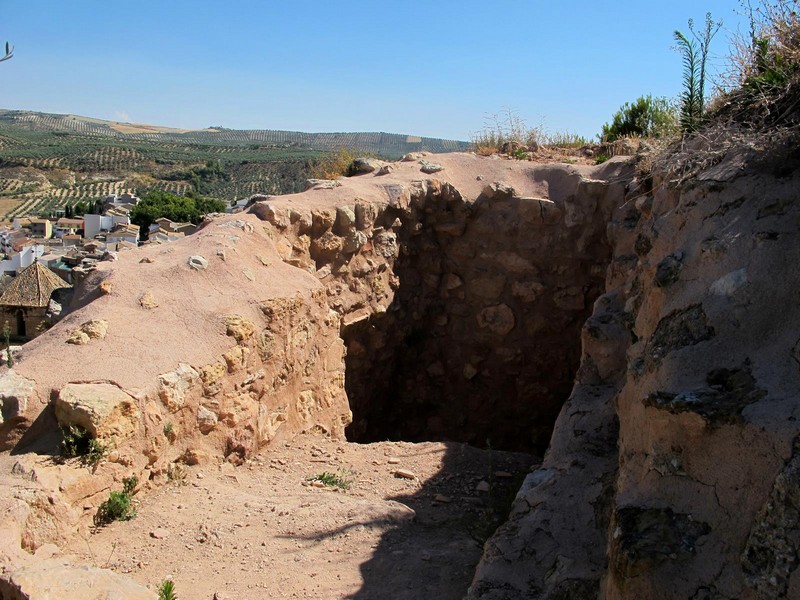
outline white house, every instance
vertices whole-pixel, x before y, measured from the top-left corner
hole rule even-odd
[[[61,239],[65,235],[74,235],[80,230],[84,228],[84,221],[82,218],[78,219],[68,218],[63,217],[58,219],[53,229],[54,237]]]
[[[106,234],[106,244],[117,244],[120,242],[127,242],[136,245],[138,244],[139,232],[140,229],[138,225],[129,224],[117,226],[113,231]]]
[[[18,253],[11,255],[5,260],[0,261],[0,273],[7,274],[15,274],[19,271],[29,267],[37,259],[45,254],[45,247],[40,244],[34,244],[23,247]]]
[[[84,237],[87,239],[94,239],[99,233],[111,231],[117,226],[125,226],[130,224],[130,218],[128,214],[124,212],[109,211],[109,213],[104,215],[92,214],[84,214]]]

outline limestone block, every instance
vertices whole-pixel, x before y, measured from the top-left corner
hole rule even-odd
[[[391,184],[383,186],[388,197],[389,205],[390,207],[404,210],[409,208],[410,202],[410,192],[408,188],[401,184]]]
[[[0,426],[5,422],[24,417],[28,405],[28,401],[32,394],[35,386],[35,382],[25,378],[16,373],[13,369],[11,369],[0,377]]]
[[[493,333],[500,335],[506,335],[512,331],[515,325],[515,317],[512,309],[505,304],[499,304],[499,305],[488,307],[482,310],[477,317],[478,325],[482,328],[487,329]]]
[[[344,235],[350,232],[355,227],[356,221],[356,216],[353,208],[349,206],[341,206],[336,209],[336,217],[335,226],[336,230],[340,235]]]
[[[559,223],[562,216],[562,210],[553,202],[547,199],[527,197],[519,197],[518,214],[523,223],[531,225],[550,225]]]
[[[198,427],[201,433],[207,434],[215,428],[218,422],[218,418],[217,415],[207,408],[199,405],[197,413],[197,421]]]
[[[187,263],[189,267],[195,270],[203,270],[207,269],[208,265],[208,260],[202,256],[198,255],[188,257]]]
[[[159,305],[154,296],[152,292],[148,289],[142,296],[139,301],[141,307],[145,309],[153,309],[158,307]]]
[[[314,259],[326,262],[332,262],[342,250],[344,245],[344,240],[334,234],[330,231],[327,231],[319,237],[312,240],[311,247],[311,254]]]
[[[125,438],[132,435],[138,430],[140,413],[136,400],[119,387],[109,383],[68,383],[61,389],[55,401],[55,417],[62,426],[75,425],[85,429],[95,438],[107,438],[114,437]]]
[[[232,373],[240,370],[246,366],[248,358],[250,354],[250,349],[242,346],[236,346],[224,354],[223,357],[226,363],[228,372]]]
[[[217,382],[223,377],[227,371],[226,365],[218,362],[206,365],[200,368],[199,374],[204,384],[209,385]]]
[[[178,368],[173,371],[158,376],[159,386],[158,391],[159,396],[167,407],[174,412],[183,406],[185,402],[186,396],[190,389],[200,382],[200,377],[196,370],[187,364],[180,362]]]
[[[108,570],[82,565],[72,565],[62,559],[50,559],[32,562],[13,572],[0,578],[0,597],[10,600],[25,600],[55,598],[62,600],[149,600],[156,600],[156,594],[131,579]]]
[[[79,345],[87,344],[91,339],[104,339],[108,331],[108,321],[96,319],[85,322],[77,329],[73,331],[67,340],[67,343]]]
[[[356,220],[356,227],[360,230],[364,230],[373,227],[378,215],[378,210],[373,204],[357,199],[354,209]]]
[[[356,174],[363,174],[370,173],[384,166],[386,163],[378,159],[366,157],[355,158],[352,164],[352,168]]]
[[[537,281],[516,281],[512,283],[512,294],[527,303],[535,302],[545,290],[545,286]]]
[[[237,342],[245,341],[252,337],[256,330],[255,325],[250,321],[239,315],[225,315],[224,320],[227,329],[226,334],[234,337]]]

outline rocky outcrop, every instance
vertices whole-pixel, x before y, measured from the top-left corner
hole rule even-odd
[[[87,431],[95,439],[122,439],[135,435],[139,426],[139,410],[137,401],[119,387],[108,383],[101,382],[82,384],[67,384],[60,391],[54,403],[56,419],[62,427],[75,426]]]
[[[55,416],[117,444],[95,473],[57,474],[68,486],[48,485],[52,497],[92,510],[112,483],[133,472],[155,485],[166,479],[176,461],[191,464],[225,460],[238,465],[261,449],[303,431],[356,440],[444,438],[503,448],[548,449],[541,467],[529,475],[514,501],[509,520],[487,544],[469,598],[734,598],[795,597],[800,591],[796,570],[798,401],[800,312],[795,310],[800,248],[796,242],[800,180],[792,171],[775,176],[763,162],[732,170],[721,164],[679,185],[657,170],[652,181],[634,181],[631,161],[615,159],[601,166],[546,165],[464,156],[439,156],[430,171],[417,157],[343,181],[318,183],[305,194],[256,201],[249,213],[212,218],[197,234],[166,247],[152,246],[97,266],[76,292],[75,306],[58,325],[26,345],[7,383],[0,434],[20,452],[28,443],[57,444],[44,434],[52,420],[47,399],[52,398]],[[103,320],[109,335],[87,344],[63,344],[69,332]],[[100,281],[113,285],[113,294],[97,294]]]
[[[19,375],[12,369],[9,369],[5,374],[0,377],[0,425],[17,420],[24,419],[28,408],[28,401],[35,388],[35,382]]]
[[[678,186],[657,169],[649,192],[646,181],[615,212],[608,230],[614,254],[606,276],[606,292],[583,329],[583,357],[571,398],[561,411],[543,467],[529,477],[514,505],[509,522],[487,544],[469,598],[791,598],[800,594],[796,541],[800,527],[795,479],[799,381],[797,332],[800,318],[795,299],[800,277],[794,266],[800,256],[795,230],[800,176],[774,176],[767,165],[793,161],[787,156],[752,161],[745,170],[735,151],[723,162]],[[736,163],[740,168],[725,170],[725,162]]]

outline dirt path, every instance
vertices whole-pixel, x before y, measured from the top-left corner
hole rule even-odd
[[[387,442],[367,445],[339,443],[313,436],[299,436],[291,444],[264,453],[241,467],[186,468],[185,479],[140,496],[137,516],[129,522],[117,522],[75,540],[65,551],[78,559],[125,573],[155,590],[164,579],[172,578],[180,600],[204,599],[311,598],[460,599],[464,595],[481,552],[481,542],[493,528],[494,507],[505,506],[534,460],[530,455],[483,451],[460,444]],[[308,478],[325,472],[335,474],[351,482],[348,490],[308,482]],[[396,476],[396,470],[410,471],[414,480]]]

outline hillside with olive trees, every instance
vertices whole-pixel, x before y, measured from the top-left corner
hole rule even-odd
[[[0,110],[0,216],[6,219],[31,214],[45,215],[79,202],[89,203],[112,193],[158,190],[181,194],[191,191],[216,197],[228,202],[257,193],[272,194],[293,193],[302,189],[312,163],[327,153],[343,148],[388,158],[398,158],[408,152],[423,150],[438,152],[464,150],[469,146],[466,142],[384,133],[308,133],[266,130],[238,130],[215,127],[199,130],[187,130],[138,124],[121,123],[70,115],[49,114],[26,111]]]

